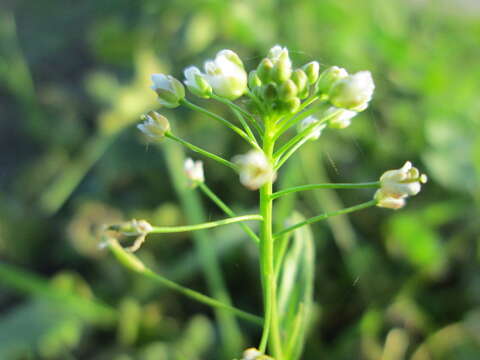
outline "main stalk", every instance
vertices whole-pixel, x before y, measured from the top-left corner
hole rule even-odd
[[[265,352],[268,343],[275,360],[282,360],[282,355],[281,342],[277,309],[277,297],[276,281],[274,269],[274,252],[273,223],[272,191],[273,185],[273,178],[260,188],[260,213],[263,218],[261,229],[260,256],[264,303],[264,327],[260,345],[260,351]],[[263,151],[270,164],[273,165],[274,141],[273,125],[276,123],[271,119],[266,119],[265,124],[265,132],[263,142]]]

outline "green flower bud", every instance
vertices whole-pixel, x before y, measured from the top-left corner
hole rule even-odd
[[[248,78],[248,84],[250,89],[253,89],[261,86],[262,84],[262,82],[259,77],[257,73],[258,72],[254,70],[250,72]]]
[[[290,113],[294,113],[297,112],[301,104],[301,102],[299,98],[298,97],[294,97],[294,98],[288,100],[282,103],[282,109]]]
[[[261,82],[266,83],[270,82],[271,77],[271,73],[274,66],[273,62],[268,58],[264,58],[260,63],[256,70],[257,75],[261,81]]]
[[[153,74],[151,77],[153,84],[151,87],[157,94],[159,99],[160,104],[166,107],[170,108],[174,108],[178,106],[180,102],[185,96],[185,91],[184,87],[180,81],[173,77],[169,75],[159,74]]]
[[[306,73],[301,69],[296,69],[293,73],[291,77],[291,79],[295,84],[297,87],[299,97],[302,99],[306,98],[308,95],[308,85],[307,87],[308,79]]]
[[[320,66],[318,62],[316,61],[312,61],[303,66],[303,70],[305,71],[307,77],[310,84],[314,84],[317,80],[319,76],[319,70]]]
[[[289,80],[286,81],[280,85],[279,90],[279,98],[282,100],[288,100],[293,98],[297,96],[298,91],[297,87],[294,82],[295,81]]]
[[[320,76],[318,80],[317,87],[316,89],[318,94],[327,94],[330,90],[334,83],[338,81],[347,77],[349,73],[345,69],[335,66],[334,66],[325,70]]]
[[[286,49],[282,50],[278,58],[278,60],[275,64],[272,73],[274,81],[280,83],[285,81],[289,79],[292,73],[292,65],[291,61],[289,57],[288,50]]]
[[[268,84],[263,86],[263,90],[262,92],[263,98],[269,101],[273,101],[278,98],[278,93],[276,85],[274,83],[270,83]]]

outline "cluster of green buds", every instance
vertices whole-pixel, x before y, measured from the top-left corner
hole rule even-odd
[[[288,49],[277,45],[270,49],[268,56],[261,61],[257,68],[249,73],[249,89],[266,105],[268,113],[275,113],[279,114],[288,113],[295,113],[300,107],[301,101],[305,99],[311,94],[313,87],[319,76],[319,63],[315,61],[307,64],[301,68],[293,69]]]
[[[307,301],[302,300],[292,309],[298,313],[288,316],[296,319],[292,328],[282,330],[277,297],[281,270],[285,262],[289,234],[299,228],[332,217],[376,206],[393,209],[404,207],[406,198],[417,194],[428,178],[407,161],[402,168],[385,172],[378,181],[359,183],[336,183],[300,185],[284,189],[274,189],[278,171],[307,141],[318,140],[327,129],[343,129],[349,126],[355,116],[369,106],[375,87],[369,70],[350,74],[345,69],[335,66],[322,69],[317,61],[312,61],[298,68],[294,67],[287,48],[275,45],[254,69],[247,73],[239,56],[230,50],[220,50],[213,60],[206,61],[202,70],[194,65],[184,69],[185,79],[181,82],[170,75],[156,74],[152,75],[153,88],[161,106],[168,108],[184,106],[222,124],[239,136],[249,145],[250,150],[229,160],[184,140],[173,131],[167,118],[154,110],[144,115],[138,128],[149,141],[157,142],[165,138],[175,141],[199,155],[226,166],[237,173],[241,184],[251,190],[259,190],[258,214],[238,215],[207,186],[202,161],[187,159],[184,164],[184,172],[191,188],[198,189],[224,212],[228,218],[198,224],[178,226],[153,226],[144,221],[133,221],[110,229],[124,236],[136,236],[136,242],[127,250],[136,251],[149,234],[195,231],[236,223],[258,246],[264,302],[264,318],[254,315],[182,287],[147,271],[148,277],[207,305],[229,310],[244,319],[264,326],[258,349],[252,348],[245,350],[242,360],[272,360],[265,352],[271,353],[276,360],[298,360],[303,340],[296,337],[288,338],[294,334],[305,333],[308,326],[308,310],[302,308]],[[369,188],[378,189],[371,200],[336,211],[322,214],[304,220],[288,221],[279,229],[273,226],[274,200],[291,193],[325,188],[332,189],[350,189]],[[219,102],[230,109],[236,121],[231,121],[187,99],[185,87],[195,96]],[[124,262],[139,264],[132,254],[125,256],[117,242],[109,241],[109,245],[116,256]],[[243,222],[260,221],[259,233]],[[305,326],[301,332],[298,327]]]

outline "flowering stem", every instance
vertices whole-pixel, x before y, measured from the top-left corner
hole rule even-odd
[[[318,106],[315,106],[310,109],[300,112],[301,110],[291,117],[287,119],[286,120],[283,124],[281,123],[279,124],[279,128],[276,133],[275,135],[275,139],[277,139],[284,133],[293,126],[294,126],[299,122],[309,116],[313,114],[319,110]]]
[[[296,114],[281,121],[277,124],[281,127],[279,132],[280,134],[287,130],[292,125],[296,123],[307,116],[311,114],[317,110],[317,108],[311,109],[308,112],[300,113],[304,110],[310,105],[314,102],[319,99],[319,96],[315,95],[305,100],[297,111]],[[274,138],[278,138],[279,135],[278,135]]]
[[[227,160],[222,158],[219,156],[209,152],[186,141],[174,135],[170,132],[165,132],[165,136],[185,146],[191,150],[198,153],[202,155],[210,158],[226,166],[231,168],[236,171],[238,170],[238,166],[235,164]]]
[[[377,204],[377,200],[372,200],[370,201],[336,211],[325,213],[311,218],[293,225],[282,230],[274,234],[272,238],[276,239],[300,227],[314,223],[319,221],[324,220],[330,217],[349,213],[367,208],[373,206]]]
[[[257,122],[254,116],[244,109],[233,102],[227,99],[213,94],[212,98],[229,106],[233,111],[241,123],[248,135],[253,139],[256,139],[252,132],[250,128],[243,118],[242,114],[245,115],[260,134],[263,134],[263,131]]]
[[[287,152],[299,142],[313,130],[314,128],[327,121],[339,114],[343,109],[339,109],[324,117],[318,121],[312,123],[300,132],[281,147],[274,155],[274,159],[277,159]],[[309,112],[307,111],[301,114],[302,115]]]
[[[354,183],[333,183],[315,184],[303,185],[289,188],[273,193],[271,197],[273,200],[285,195],[291,194],[296,192],[317,189],[348,189],[371,188],[378,188],[381,182],[377,181],[376,182]]]
[[[277,360],[282,360],[282,353],[276,297],[277,293],[276,284],[276,279],[274,267],[274,241],[272,228],[273,224],[273,206],[271,197],[273,185],[271,179],[260,188],[260,212],[263,217],[261,232],[260,253],[261,271],[265,308],[265,319],[263,332],[259,348],[261,352],[265,352],[267,344],[270,340],[271,347],[273,355]],[[265,133],[263,146],[263,150],[269,162],[273,162],[273,154],[275,142],[273,138],[273,132],[271,128],[274,124],[273,119],[265,118]]]
[[[246,134],[243,130],[217,114],[213,113],[202,107],[192,103],[186,99],[184,99],[180,102],[193,110],[200,112],[220,122],[235,132],[239,135],[251,145],[259,150],[259,145]]]
[[[208,197],[222,210],[228,215],[235,218],[236,215],[232,209],[227,205],[215,194],[213,192],[205,183],[200,183],[198,186],[203,193]],[[244,231],[257,245],[260,241],[257,235],[253,232],[251,228],[246,225],[247,224],[239,223],[240,226]]]
[[[162,285],[180,293],[197,301],[212,307],[230,311],[231,312],[239,317],[256,324],[263,325],[263,319],[255,315],[246,312],[212,298],[193,290],[182,286],[160,275],[155,273],[144,265],[137,257],[130,253],[125,251],[115,239],[108,239],[107,242],[108,247],[113,254],[122,265],[131,270]]]
[[[300,141],[290,148],[281,158],[277,159],[274,169],[276,172],[301,146],[309,140],[309,136],[307,135]],[[314,131],[314,129],[311,130]]]
[[[255,103],[262,113],[265,113],[265,108],[264,104],[255,94],[248,90],[247,89],[246,95]],[[264,135],[264,132],[260,124],[256,124],[260,127],[260,131],[261,135]]]
[[[261,221],[263,219],[261,215],[244,215],[215,221],[192,225],[179,226],[167,227],[162,227],[154,226],[149,233],[169,233],[186,232],[199,230],[212,228],[224,225],[240,222],[246,221],[255,220]]]

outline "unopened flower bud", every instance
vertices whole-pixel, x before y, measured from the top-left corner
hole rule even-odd
[[[254,190],[258,189],[267,182],[275,180],[276,176],[272,166],[262,151],[256,150],[252,150],[243,155],[238,155],[233,158],[234,162],[239,165],[240,182],[249,189]]]
[[[329,107],[325,113],[325,116],[333,115],[333,117],[328,120],[328,124],[330,128],[338,129],[342,129],[348,127],[351,123],[351,119],[357,115],[357,112],[350,110],[345,109],[341,109],[334,107]]]
[[[362,111],[366,109],[370,100],[371,100],[375,87],[370,71],[362,71],[355,74],[342,78],[334,83],[329,92],[330,101],[334,106],[357,111]]]
[[[291,61],[289,57],[288,51],[285,47],[284,49],[280,54],[278,60],[275,64],[272,72],[273,80],[279,83],[286,81],[289,79],[292,73],[292,65]]]
[[[316,88],[318,94],[327,94],[334,83],[348,76],[348,72],[344,69],[336,66],[334,66],[325,70],[320,74]]]
[[[196,95],[203,98],[209,98],[212,93],[212,88],[206,79],[204,74],[202,74],[200,70],[194,66],[186,68],[184,72],[185,78],[184,82],[190,91]]]
[[[152,111],[147,114],[141,116],[142,123],[138,124],[137,127],[148,139],[152,141],[157,140],[155,141],[161,140],[170,129],[170,125],[167,118],[154,111]]]
[[[264,85],[262,90],[262,94],[263,98],[269,101],[273,101],[277,99],[278,93],[276,85],[273,83],[269,83],[265,85]]]
[[[317,80],[319,76],[319,72],[320,66],[318,62],[317,61],[314,61],[307,63],[303,68],[308,79],[309,84],[314,84]]]
[[[257,74],[262,83],[268,83],[271,79],[271,75],[274,65],[271,59],[267,58],[264,58],[260,63],[257,68]]]
[[[293,113],[297,112],[300,107],[301,103],[300,99],[297,97],[293,97],[295,98],[292,98],[283,102],[283,104],[282,108],[286,111],[293,114]]]
[[[203,162],[199,160],[195,161],[190,158],[187,158],[184,163],[184,170],[186,175],[190,182],[190,186],[194,187],[200,183],[202,183],[205,181],[204,177]]]
[[[262,84],[262,82],[259,77],[257,73],[258,72],[254,70],[250,72],[248,78],[248,85],[250,89],[252,89],[260,87]]]
[[[319,122],[319,119],[313,116],[308,116],[307,118],[303,119],[300,123],[298,127],[298,132],[301,132],[312,125]],[[320,136],[322,132],[322,131],[326,126],[326,124],[317,124],[319,125],[313,127],[310,131],[311,132],[305,136],[307,136],[309,140],[317,140]]]
[[[301,69],[297,69],[292,73],[291,80],[294,82],[297,87],[298,93],[299,98],[303,99],[307,97],[308,95],[308,78],[305,72]]]
[[[292,63],[290,59],[288,50],[287,48],[276,45],[269,50],[268,57],[273,64],[272,75],[272,79],[277,82],[280,83],[289,79],[291,75],[292,71]]]
[[[169,75],[159,74],[153,74],[151,77],[153,84],[151,88],[157,93],[160,104],[166,107],[170,108],[174,108],[178,106],[180,102],[185,96],[185,91],[184,87],[180,81],[173,77]]]
[[[233,100],[243,95],[247,89],[247,75],[244,69],[243,64],[237,54],[230,50],[223,50],[216,54],[215,60],[205,62],[205,78],[211,86],[213,90],[217,95]]]
[[[293,81],[292,80],[288,80],[286,81],[280,85],[279,90],[279,98],[284,101],[289,100],[295,97],[296,97],[297,93],[298,92],[297,87]]]

